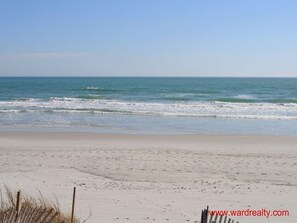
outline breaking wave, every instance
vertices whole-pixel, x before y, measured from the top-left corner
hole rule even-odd
[[[232,102],[218,101],[212,101],[190,102],[184,101],[180,102],[164,103],[131,101],[110,100],[102,99],[97,95],[90,95],[90,97],[82,98],[62,97],[64,98],[55,97],[48,99],[38,99],[30,98],[7,101],[0,101],[0,113],[22,113],[26,112],[31,113],[80,113],[103,114],[118,114],[141,115],[179,116],[219,118],[250,119],[266,119],[297,120],[297,103],[241,103],[236,101]],[[250,100],[247,96],[246,98],[240,95],[240,100]]]

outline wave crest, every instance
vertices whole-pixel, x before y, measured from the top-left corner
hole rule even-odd
[[[55,113],[83,113],[104,114],[108,113],[143,115],[185,116],[197,117],[224,118],[251,119],[272,119],[297,120],[297,104],[293,103],[282,103],[278,104],[268,103],[249,103],[227,102],[220,102],[216,101],[208,102],[197,102],[161,103],[129,101],[109,100],[99,99],[95,97],[86,99],[80,98],[73,98],[69,97],[59,98],[54,97],[46,100],[42,99],[36,99],[5,101],[0,101],[0,113],[7,113],[34,112]]]

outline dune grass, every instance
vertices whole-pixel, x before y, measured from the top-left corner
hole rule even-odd
[[[19,209],[17,212],[17,193],[12,192],[6,185],[4,191],[0,190],[0,223],[71,223],[71,215],[62,213],[59,208],[58,201],[55,203],[46,201],[43,197],[41,193],[39,198],[34,198],[30,196],[25,195],[22,193],[19,200]],[[74,217],[73,223],[79,223],[80,221]]]

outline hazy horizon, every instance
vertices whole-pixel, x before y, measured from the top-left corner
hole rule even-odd
[[[0,78],[265,78],[290,78],[294,79],[297,78],[297,76],[185,76],[181,75],[177,76],[169,76],[171,75],[165,76],[158,75],[154,76],[144,76],[138,75],[132,76],[127,75],[123,76],[111,75],[95,75],[91,76],[85,75],[75,75],[77,76],[71,75],[34,75],[36,76],[30,75],[0,75]]]

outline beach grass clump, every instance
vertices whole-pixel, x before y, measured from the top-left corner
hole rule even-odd
[[[62,213],[59,208],[58,202],[55,203],[46,201],[43,197],[41,193],[39,198],[35,198],[22,194],[22,196],[17,196],[17,193],[13,193],[9,188],[5,186],[5,191],[0,190],[0,223],[71,223],[71,215]],[[75,216],[72,223],[78,223],[80,222]]]

